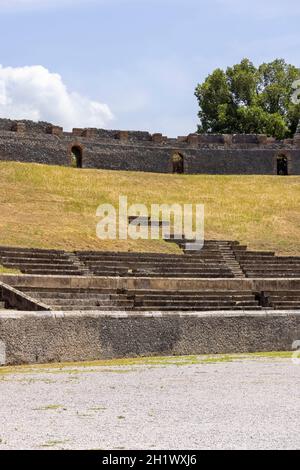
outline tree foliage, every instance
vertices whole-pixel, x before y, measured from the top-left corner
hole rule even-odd
[[[226,134],[243,133],[249,133],[266,134],[280,139],[293,136],[300,118],[300,105],[293,104],[291,98],[293,91],[292,85],[294,81],[300,78],[300,69],[287,63],[282,59],[277,59],[270,63],[264,63],[257,68],[249,59],[243,59],[241,63],[227,68],[226,72],[219,68],[213,71],[202,84],[198,84],[195,93],[200,107],[199,116],[201,123],[198,128],[198,133],[222,133]]]

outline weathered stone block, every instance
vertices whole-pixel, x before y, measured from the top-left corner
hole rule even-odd
[[[88,129],[84,129],[82,133],[82,136],[89,138],[96,138],[97,136],[97,129],[95,128],[86,128]]]
[[[155,143],[160,143],[163,141],[163,137],[162,134],[158,133],[156,133],[152,135],[152,141]]]
[[[47,134],[49,134],[59,136],[61,137],[63,134],[63,128],[58,126],[49,126],[47,129]]]
[[[232,138],[233,136],[229,134],[224,134],[223,137],[225,146],[226,145],[232,145],[233,140]]]
[[[129,137],[129,135],[128,131],[120,131],[119,134],[119,140],[122,141],[128,141]]]
[[[187,141],[189,145],[189,146],[194,147],[198,147],[199,140],[198,139],[198,134],[191,134],[187,137]]]
[[[84,130],[85,129],[79,128],[73,128],[72,134],[75,136],[83,136]]]
[[[259,144],[262,145],[266,145],[268,141],[268,139],[267,135],[259,134],[261,135],[257,135],[257,139]]]
[[[14,122],[12,126],[12,131],[13,131],[19,134],[24,134],[26,131],[26,124],[22,122]]]

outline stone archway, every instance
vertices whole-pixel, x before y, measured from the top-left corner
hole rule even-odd
[[[277,158],[277,175],[282,176],[288,176],[289,174],[289,162],[287,156],[283,155],[278,155]]]
[[[178,152],[175,152],[172,156],[172,172],[175,174],[184,174],[184,159],[183,155]]]
[[[74,145],[71,147],[71,151],[72,165],[73,166],[77,168],[82,168],[83,166],[83,151],[80,145]]]

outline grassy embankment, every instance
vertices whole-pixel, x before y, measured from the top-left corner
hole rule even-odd
[[[96,236],[96,208],[104,202],[118,206],[119,194],[128,196],[129,203],[143,203],[149,206],[153,203],[205,203],[206,219],[206,238],[238,240],[253,249],[262,250],[273,250],[280,254],[300,254],[300,177],[246,176],[212,176],[164,175],[158,174],[74,169],[70,168],[3,162],[0,165],[0,245],[46,248],[69,249],[93,249],[104,250],[174,252],[178,248],[162,241],[100,241]]]

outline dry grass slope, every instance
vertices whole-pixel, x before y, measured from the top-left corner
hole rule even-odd
[[[85,170],[28,164],[1,162],[0,169],[0,245],[65,249],[91,249],[133,251],[176,251],[176,247],[161,241],[101,241],[96,238],[96,210],[99,204],[106,203],[117,205],[119,195],[127,195],[130,203],[146,203],[149,207],[151,203],[204,203],[206,212],[206,239],[227,239],[238,240],[253,249],[264,250],[273,250],[280,254],[300,254],[300,177],[244,176],[210,176],[166,175],[143,173]]]

